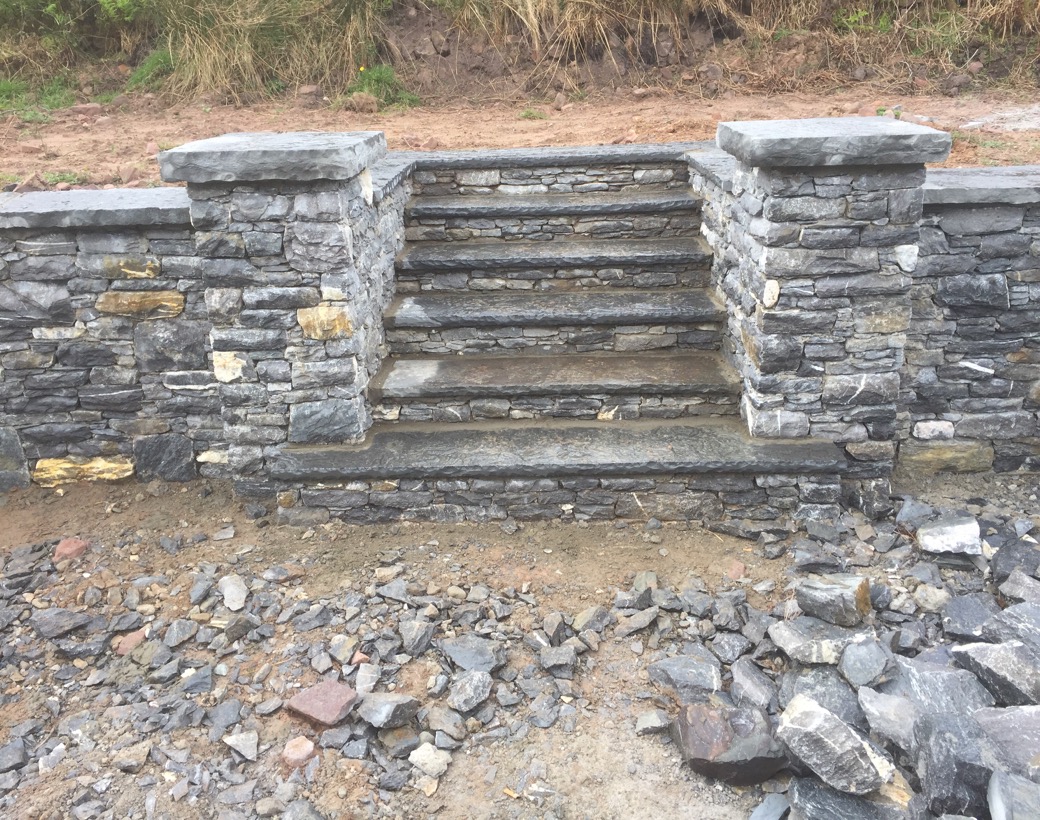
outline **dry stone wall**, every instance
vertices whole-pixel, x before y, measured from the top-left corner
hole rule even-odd
[[[405,166],[384,164],[374,178],[370,168],[386,154],[382,135],[232,135],[189,145],[165,154],[162,165],[167,180],[187,182],[187,188],[15,196],[0,204],[0,488],[99,476],[185,480],[200,474],[246,476],[262,471],[266,448],[290,442],[359,440],[371,422],[364,391],[379,366],[383,342],[382,313],[393,294],[393,260],[403,241],[403,213],[410,189]]]
[[[702,232],[715,252],[712,280],[726,304],[728,323],[725,351],[744,381],[744,416],[753,435],[772,437],[823,437],[842,443],[860,477],[878,479],[877,496],[897,457],[911,468],[973,470],[1035,468],[1038,454],[1037,406],[1040,357],[1035,339],[1040,309],[1040,167],[925,171],[922,162],[943,158],[942,135],[913,126],[884,122],[872,138],[869,124],[827,119],[814,124],[722,124],[719,150],[689,154],[694,194],[702,197]]]

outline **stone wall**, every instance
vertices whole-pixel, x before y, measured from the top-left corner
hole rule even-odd
[[[137,477],[184,480],[198,475],[249,475],[263,469],[264,447],[291,442],[360,440],[372,421],[365,397],[369,380],[379,368],[384,345],[382,313],[393,294],[393,261],[403,242],[403,211],[409,197],[408,166],[369,170],[386,153],[382,134],[225,137],[184,146],[162,157],[166,179],[187,182],[187,188],[16,196],[0,204],[0,487],[52,483],[68,478]]]
[[[30,466],[37,481],[45,484],[80,476],[122,477],[132,473],[136,462],[139,477],[181,480],[196,476],[196,456],[210,473],[211,448],[221,449],[220,404],[209,366],[208,341],[210,326],[188,213],[188,200],[182,189],[25,195],[6,207],[0,218],[0,446],[0,485],[26,484]]]
[[[912,308],[900,399],[906,408],[901,458],[908,466],[965,470],[1034,470],[1040,467],[1040,443],[1037,418],[1040,395],[1040,169],[991,169],[968,172],[943,170],[930,172],[921,232],[920,255],[911,290]]]
[[[856,135],[842,134],[843,121],[830,120],[808,130],[766,129],[730,141],[731,152],[719,150],[689,154],[694,193],[702,197],[702,231],[715,253],[712,281],[727,305],[728,325],[724,349],[745,383],[743,413],[754,436],[823,437],[842,443],[863,477],[883,478],[898,457],[909,467],[974,470],[1036,468],[1039,345],[1034,338],[1040,310],[1040,168],[924,171],[922,163],[909,164],[918,130],[907,126],[901,164],[892,164],[892,142],[854,146]],[[773,166],[748,160],[758,137],[770,143]],[[932,149],[918,144],[918,160]],[[824,152],[813,142],[830,138]],[[874,165],[861,164],[876,152]]]

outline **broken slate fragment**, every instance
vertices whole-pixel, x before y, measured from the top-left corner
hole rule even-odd
[[[960,515],[958,516],[945,516],[936,521],[921,525],[917,531],[918,544],[923,551],[933,554],[982,555],[981,531],[977,519],[972,516]]]
[[[417,619],[400,622],[399,629],[402,641],[402,650],[411,657],[420,657],[430,646],[436,629],[436,625],[427,621]]]
[[[1010,641],[1000,644],[975,643],[952,647],[951,653],[958,664],[972,672],[994,696],[998,704],[1007,706],[1040,704],[1040,651],[1020,641]]]
[[[692,645],[687,653],[655,662],[647,668],[650,680],[671,691],[680,703],[703,702],[711,693],[722,689],[721,665],[716,657],[701,645]]]
[[[569,645],[543,647],[540,651],[540,663],[543,668],[556,678],[569,680],[573,678],[577,660],[577,654],[574,645]]]
[[[298,693],[289,700],[286,705],[289,710],[310,720],[329,726],[334,726],[346,717],[357,700],[357,693],[350,687],[335,681],[325,681]]]
[[[615,638],[622,639],[627,637],[650,626],[656,619],[659,613],[659,609],[654,605],[627,618],[620,618],[614,633]]]
[[[448,706],[460,713],[468,713],[475,709],[489,697],[493,685],[493,681],[489,673],[478,670],[468,670],[456,676],[450,687],[447,702]]]
[[[942,713],[923,715],[915,725],[915,742],[919,752],[917,767],[921,782],[921,789],[927,809],[935,815],[962,814],[980,818],[986,809],[988,784],[996,765],[996,759],[981,727],[969,714]]]
[[[408,695],[382,692],[370,692],[362,701],[357,711],[358,715],[364,720],[378,729],[390,728],[404,727],[418,712],[419,704],[418,700]]]
[[[1040,581],[1029,576],[1019,569],[1015,569],[1004,582],[1000,585],[999,589],[1004,598],[1012,602],[1019,603],[1023,602],[1027,603],[1040,604]]]
[[[804,664],[838,664],[845,647],[863,633],[858,633],[823,621],[812,617],[803,615],[791,620],[775,622],[768,629],[768,636],[790,658]]]
[[[54,640],[68,634],[86,625],[92,619],[85,613],[59,608],[47,608],[49,609],[36,610],[29,619],[29,623],[41,637]]]
[[[988,593],[976,592],[952,597],[942,610],[942,626],[946,636],[958,640],[974,641],[982,637],[985,624],[992,617],[999,614],[1001,610],[994,597]]]
[[[764,782],[786,766],[787,760],[782,746],[774,736],[768,717],[760,710],[752,708],[689,704],[682,708],[673,725],[673,736],[682,756],[695,772],[736,785],[749,785]]]
[[[225,607],[231,611],[240,611],[244,606],[249,591],[240,575],[223,576],[218,582],[217,587],[223,598]]]
[[[858,625],[871,610],[870,589],[869,579],[865,576],[845,575],[829,575],[809,578],[799,583],[795,590],[796,599],[801,610],[806,614],[836,625],[850,627]]]
[[[440,648],[456,667],[465,670],[477,670],[491,673],[506,663],[506,653],[504,648],[500,643],[471,634],[467,634],[459,637],[445,639],[440,642]]]
[[[997,770],[992,776],[987,791],[988,806],[992,820],[1023,820],[1040,817],[1040,785],[1025,778]]]
[[[918,659],[896,657],[897,675],[879,687],[882,693],[910,698],[923,713],[948,712],[958,714],[971,714],[974,710],[994,705],[993,697],[971,672],[963,669],[937,665]]]
[[[1036,647],[1040,647],[1040,604],[1030,603],[1022,603],[1010,606],[1001,612],[993,616],[983,627],[983,637],[988,640],[996,642],[1015,639],[1028,643]]]
[[[908,698],[880,693],[867,687],[861,687],[858,691],[858,699],[871,731],[876,736],[887,742],[892,743],[901,749],[912,754],[916,752],[914,728],[920,713],[915,703]]]
[[[894,778],[895,767],[884,753],[829,711],[805,695],[799,695],[791,700],[779,719],[778,735],[794,756],[832,788],[851,794],[866,794],[877,789]]]

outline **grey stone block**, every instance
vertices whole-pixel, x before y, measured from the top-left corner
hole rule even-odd
[[[1009,292],[1007,278],[1002,274],[981,275],[977,274],[964,274],[945,277],[939,281],[936,300],[940,305],[963,307],[990,307],[1007,309],[1009,305]]]
[[[142,322],[134,328],[134,348],[139,369],[146,372],[162,372],[174,370],[200,370],[209,367],[207,354],[209,323],[190,320]]]
[[[202,184],[218,182],[347,180],[356,176],[386,154],[386,142],[382,132],[363,132],[341,133],[298,132],[285,134],[263,133],[246,133],[230,134],[190,143],[159,154],[160,175],[166,182],[179,181]]]
[[[294,405],[290,408],[289,431],[289,441],[295,443],[336,443],[356,440],[362,437],[370,422],[364,402],[361,398],[352,400],[332,399],[324,401],[303,403]]]
[[[1016,231],[1022,228],[1025,211],[1024,206],[979,206],[977,207],[948,207],[940,209],[938,213],[940,227],[949,235],[963,236],[996,233],[1007,231]]]
[[[942,161],[948,156],[952,142],[948,134],[923,126],[887,118],[849,117],[719,123],[717,138],[718,146],[749,166],[788,167],[848,166],[885,164],[892,165],[913,165]]]
[[[0,427],[0,492],[5,492],[18,488],[23,488],[29,486],[30,478],[24,452],[17,432],[14,428]]]
[[[133,453],[136,473],[140,480],[145,481],[156,479],[179,482],[192,480],[197,477],[194,448],[190,439],[186,436],[175,434],[139,437],[133,441]]]

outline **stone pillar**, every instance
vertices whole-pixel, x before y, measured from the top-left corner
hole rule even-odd
[[[720,123],[717,138],[719,147],[737,160],[724,210],[714,232],[727,236],[719,280],[729,310],[729,352],[744,381],[743,414],[752,435],[763,437],[822,437],[842,443],[865,477],[888,475],[894,458],[901,370],[910,312],[911,274],[916,266],[926,164],[946,158],[952,141],[947,133],[886,118],[833,119]]]
[[[197,258],[211,322],[213,373],[219,384],[231,470],[238,478],[262,471],[265,448],[285,443],[346,442],[362,440],[371,422],[365,395],[370,377],[378,370],[383,335],[382,312],[392,295],[392,280],[370,274],[365,265],[373,256],[372,243],[396,241],[395,237],[380,238],[369,167],[386,153],[385,138],[379,131],[339,134],[234,134],[187,144],[159,156],[163,179],[187,182]]]

